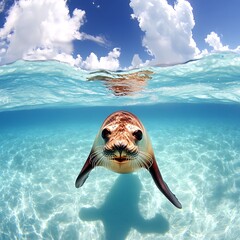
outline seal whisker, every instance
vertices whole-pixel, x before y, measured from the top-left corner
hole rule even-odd
[[[139,151],[138,157],[136,158],[136,162],[138,166],[138,167],[143,168],[147,168],[148,170],[151,165],[151,158],[150,156],[146,156],[143,152]]]
[[[148,161],[153,161],[152,155],[148,153],[143,151],[139,151],[139,155],[140,155],[145,158],[147,158]]]
[[[103,155],[98,159],[97,164],[98,166],[102,166],[105,167],[106,163],[105,165],[106,161],[105,156]]]
[[[102,152],[104,148],[104,147],[105,146],[102,145],[94,147],[94,152],[92,153],[97,152]]]
[[[146,169],[149,169],[151,166],[153,162],[153,159],[151,155],[147,153],[140,151],[139,152],[139,158],[141,161],[143,165]]]
[[[90,156],[90,161],[91,163],[94,167],[98,165],[99,159],[101,159],[103,157],[102,152],[103,151],[97,151],[93,152]]]
[[[140,165],[139,158],[137,157],[133,157],[131,161],[131,167],[132,169],[136,169],[141,168],[141,163]]]
[[[102,153],[99,151],[98,152],[96,151],[94,152],[90,155],[91,160],[92,159],[93,159],[99,155],[100,154]]]
[[[137,164],[139,168],[144,168],[145,166],[144,160],[139,156],[136,161]]]

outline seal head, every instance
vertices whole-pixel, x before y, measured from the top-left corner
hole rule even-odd
[[[119,111],[108,116],[102,125],[96,137],[89,155],[83,167],[76,180],[75,186],[78,188],[83,185],[92,169],[97,166],[102,166],[118,173],[130,173],[142,168],[148,169],[155,183],[161,192],[178,208],[182,208],[181,204],[176,197],[170,190],[167,185],[163,180],[156,161],[150,139],[143,125],[137,117],[129,112],[123,111]]]

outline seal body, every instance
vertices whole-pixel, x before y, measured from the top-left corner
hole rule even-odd
[[[89,155],[83,167],[76,180],[75,187],[80,187],[83,185],[92,169],[97,166],[102,166],[118,173],[130,173],[142,168],[148,169],[155,183],[161,192],[178,208],[182,208],[181,204],[176,197],[170,190],[167,185],[163,180],[156,161],[150,139],[143,125],[137,117],[130,112],[122,111],[118,111],[108,116],[102,125],[96,137]]]

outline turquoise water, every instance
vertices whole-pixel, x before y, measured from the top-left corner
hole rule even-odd
[[[170,67],[155,67],[115,73],[103,71],[87,72],[56,62],[26,62],[22,61],[0,67],[0,227],[0,239],[104,239],[108,240],[139,239],[233,239],[239,239],[240,181],[240,55],[227,53],[211,55],[197,61]],[[121,175],[100,167],[93,170],[83,187],[79,189],[74,187],[75,180],[88,155],[97,132],[104,119],[112,112],[121,109],[131,111],[141,119],[149,133],[160,170],[166,182],[182,204],[183,208],[179,210],[168,201],[156,187],[148,171],[143,169],[133,174]],[[127,76],[139,79],[130,83]]]

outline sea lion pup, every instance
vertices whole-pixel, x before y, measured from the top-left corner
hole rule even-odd
[[[176,197],[170,190],[167,185],[163,180],[156,161],[150,139],[143,125],[137,117],[130,112],[122,111],[116,111],[105,119],[96,137],[90,153],[83,167],[76,180],[75,185],[78,188],[83,185],[92,169],[97,166],[102,166],[118,173],[130,173],[135,171],[140,168],[146,168],[150,173],[155,183],[161,192],[167,197],[170,202],[178,208],[182,208],[181,204]]]

